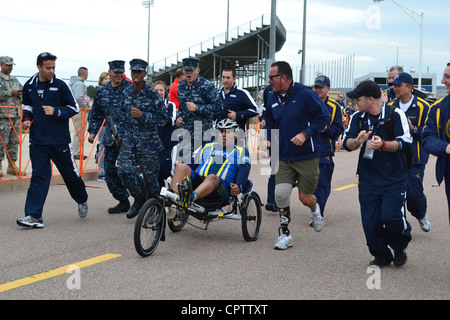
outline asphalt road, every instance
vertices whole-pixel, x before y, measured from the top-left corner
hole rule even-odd
[[[284,251],[273,250],[273,246],[278,236],[279,215],[264,211],[259,240],[249,243],[243,239],[240,222],[224,220],[211,223],[207,231],[188,225],[179,233],[167,232],[166,239],[150,257],[142,258],[134,251],[133,236],[135,219],[127,220],[125,214],[111,215],[105,210],[116,203],[103,182],[87,181],[89,197],[89,213],[86,219],[79,219],[76,204],[70,197],[64,185],[52,185],[44,209],[44,229],[27,229],[18,226],[15,221],[22,216],[26,195],[26,188],[0,192],[0,300],[68,300],[77,299],[110,300],[146,299],[159,300],[298,300],[338,300],[450,299],[449,258],[450,231],[444,186],[436,187],[434,176],[435,157],[431,157],[426,170],[424,187],[428,200],[428,215],[432,225],[430,233],[425,233],[420,229],[417,221],[409,215],[413,239],[407,250],[408,262],[402,267],[389,266],[380,270],[368,269],[368,263],[372,258],[367,249],[361,224],[357,189],[355,173],[357,154],[340,151],[335,158],[336,165],[332,185],[333,189],[350,186],[341,190],[333,190],[327,204],[324,230],[318,234],[309,225],[309,211],[299,203],[296,189],[292,194],[293,217],[290,227],[294,243],[293,247]],[[264,174],[266,165],[259,163],[252,166],[251,177],[255,183],[255,188],[265,203],[267,178]],[[199,224],[194,218],[191,223]]]

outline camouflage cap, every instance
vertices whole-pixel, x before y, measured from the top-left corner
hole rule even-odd
[[[0,59],[0,63],[4,63],[8,65],[15,65],[14,61],[13,63],[13,58],[8,56],[1,56]]]
[[[183,70],[187,71],[191,71],[196,69],[199,65],[200,60],[198,58],[190,57],[189,58],[185,58],[182,60],[183,66]]]
[[[130,70],[147,71],[148,63],[145,61],[141,59],[133,59],[129,62],[130,64]]]
[[[109,69],[114,72],[125,72],[125,61],[121,60],[115,60],[108,62],[109,66]]]

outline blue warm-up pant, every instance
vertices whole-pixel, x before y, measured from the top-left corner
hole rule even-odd
[[[424,193],[423,184],[425,165],[415,165],[408,171],[407,184],[407,188],[406,190],[407,194],[406,201],[408,210],[415,218],[419,220],[425,217],[427,208],[427,199]]]
[[[324,216],[325,206],[328,198],[331,192],[331,181],[335,166],[333,161],[332,156],[328,156],[324,157],[321,157],[319,167],[320,172],[319,177],[318,185],[314,194],[315,195],[321,211],[321,215]]]
[[[370,252],[375,258],[391,262],[394,258],[389,247],[396,251],[400,251],[406,248],[411,239],[411,225],[406,221],[405,210],[405,189],[406,187],[404,183],[399,183],[388,187],[378,188],[374,186],[359,183],[359,198],[361,210],[362,224],[368,247]]]
[[[48,192],[51,180],[51,160],[55,164],[63,179],[72,198],[79,204],[87,201],[88,195],[83,181],[80,176],[73,158],[73,152],[70,144],[56,145],[43,145],[31,143],[29,152],[32,166],[32,175],[29,186],[25,205],[25,215],[30,215],[39,219],[42,215],[43,208]]]

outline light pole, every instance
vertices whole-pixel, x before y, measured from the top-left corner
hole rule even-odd
[[[422,88],[422,64],[423,42],[423,29],[424,13],[419,13],[413,10],[394,0],[390,0],[393,2],[398,6],[420,26],[420,38],[419,59],[419,70],[418,89],[421,90]],[[420,23],[417,19],[416,21],[415,15],[419,16],[420,18]],[[376,3],[377,3],[384,0],[372,0]]]
[[[302,47],[301,51],[302,57],[300,77],[300,83],[304,83],[305,79],[305,61],[306,41],[306,14],[307,4],[307,0],[304,0],[303,17],[303,28],[302,43]],[[300,55],[300,50],[299,53]]]
[[[147,1],[142,1],[142,5],[146,8],[148,8],[148,37],[147,56],[147,61],[148,65],[147,70],[147,77],[149,77],[150,71],[149,51],[150,47],[150,6],[151,8],[154,4],[154,0],[149,0]]]

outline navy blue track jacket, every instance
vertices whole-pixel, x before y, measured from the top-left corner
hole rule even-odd
[[[32,120],[32,124],[30,128],[30,143],[47,145],[66,144],[71,143],[69,127],[69,119],[79,112],[79,108],[68,85],[62,80],[55,77],[50,81],[41,83],[44,90],[42,94],[38,94],[38,74],[36,74],[25,83],[22,96],[24,116],[22,121],[28,120]],[[50,116],[46,115],[42,106],[46,105],[54,107],[54,115]]]
[[[320,157],[320,133],[330,121],[330,115],[324,103],[312,88],[293,81],[285,96],[274,92],[269,96],[265,112],[265,117],[267,132],[267,140],[271,141],[272,129],[279,129],[279,160],[286,161],[295,161]],[[301,132],[306,133],[309,137],[302,146],[297,146],[290,140]]]

